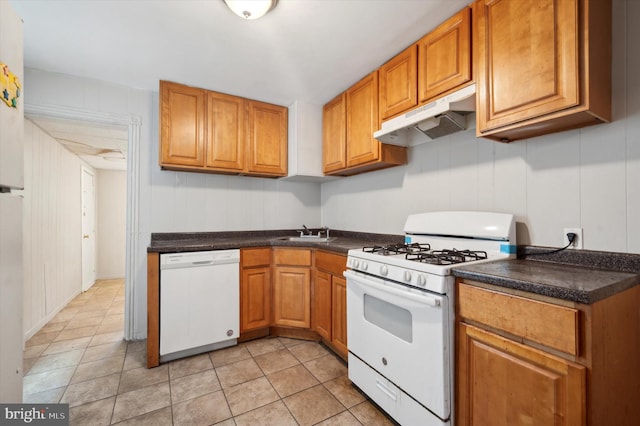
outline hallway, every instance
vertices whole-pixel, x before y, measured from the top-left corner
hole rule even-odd
[[[69,403],[71,425],[147,424],[152,425],[334,425],[389,425],[394,424],[349,383],[345,364],[319,343],[287,338],[266,338],[244,343],[237,346],[167,363],[153,369],[146,369],[146,341],[129,342],[123,341],[124,308],[124,280],[99,280],[92,288],[76,297],[45,326],[27,342],[24,354],[24,401],[35,403]]]

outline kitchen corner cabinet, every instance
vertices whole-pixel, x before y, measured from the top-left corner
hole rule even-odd
[[[378,74],[376,70],[358,82],[341,95],[324,106],[323,111],[323,136],[324,174],[329,175],[347,176],[374,170],[405,164],[407,160],[405,147],[383,144],[373,138],[373,134],[380,126],[378,110]],[[340,116],[340,110],[344,110],[344,122]]]
[[[255,176],[276,177],[287,175],[287,108],[279,106],[165,81],[160,81],[160,135],[160,165],[164,169],[211,173],[240,174]]]
[[[273,248],[273,271],[274,275],[273,304],[273,324],[277,326],[285,326],[303,328],[311,328],[311,250],[307,249]]]
[[[640,367],[637,360],[640,355],[640,322],[637,317],[640,300],[640,285],[589,305],[551,299],[535,300],[478,283],[459,281],[457,285],[456,324],[456,395],[457,425],[491,424],[496,426],[543,425],[634,425],[640,417]]]
[[[240,332],[244,332],[262,328],[269,328],[271,320],[271,248],[250,248],[241,250],[241,270],[240,293]]]
[[[346,268],[346,256],[319,250],[315,254],[315,265],[313,285],[313,304],[312,308],[313,314],[312,327],[334,351],[344,358],[347,358],[346,307],[346,280],[341,276]]]
[[[611,121],[611,0],[478,0],[474,6],[474,64],[477,86],[477,135],[505,142]]]

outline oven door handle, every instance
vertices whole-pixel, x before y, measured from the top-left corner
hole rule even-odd
[[[371,287],[383,292],[387,292],[399,297],[410,300],[433,307],[440,307],[441,303],[440,299],[426,294],[418,294],[407,291],[399,290],[389,285],[383,285],[372,279],[361,278],[357,273],[351,270],[346,270],[343,274],[348,280],[351,279],[362,285]]]

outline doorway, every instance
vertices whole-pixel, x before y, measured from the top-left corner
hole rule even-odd
[[[84,292],[91,288],[95,282],[96,278],[96,228],[95,187],[95,176],[93,172],[87,168],[83,166],[81,179],[82,231],[82,291]]]
[[[141,249],[138,239],[139,221],[139,193],[140,189],[139,160],[139,148],[141,128],[141,118],[131,114],[118,114],[93,111],[59,105],[49,105],[25,104],[25,115],[29,117],[37,117],[53,119],[77,121],[95,124],[99,126],[113,126],[126,129],[127,135],[126,178],[126,220],[125,301],[125,314],[124,337],[127,341],[142,338],[135,333],[137,328],[134,322],[139,315],[135,315],[134,307],[144,302],[136,290],[137,275],[138,266],[146,261],[146,250]]]

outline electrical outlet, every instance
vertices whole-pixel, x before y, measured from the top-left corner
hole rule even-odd
[[[569,245],[569,241],[567,235],[569,233],[575,233],[576,237],[573,242],[569,247],[571,249],[583,249],[583,228],[564,228],[563,235],[563,246]]]

